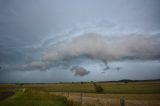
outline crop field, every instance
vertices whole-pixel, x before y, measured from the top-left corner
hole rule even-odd
[[[97,83],[97,85],[99,85],[104,89],[103,92],[96,92],[93,83],[72,83],[44,84],[0,84],[0,106],[120,106],[120,98],[124,99],[125,103],[125,106],[160,106],[160,82],[139,82],[119,83],[115,82],[117,83]]]

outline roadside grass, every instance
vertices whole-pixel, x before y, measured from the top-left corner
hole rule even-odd
[[[5,100],[0,102],[0,106],[68,106],[68,102],[66,98],[61,96],[53,95],[51,95],[47,92],[42,91],[40,90],[27,88],[25,92],[15,92],[17,93],[13,96]]]

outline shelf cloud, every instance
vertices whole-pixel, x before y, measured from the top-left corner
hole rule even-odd
[[[60,47],[57,46],[58,49],[56,50],[47,51],[44,57],[44,61],[54,61],[67,58],[70,57],[76,57],[85,55],[91,58],[99,59],[107,61],[113,61],[129,59],[148,60],[156,60],[160,59],[160,37],[158,36],[146,36],[140,35],[142,36],[136,35],[131,35],[120,37],[110,37],[102,36],[96,33],[91,33],[87,34],[84,34],[80,36],[73,38],[72,41]]]
[[[87,33],[74,38],[69,42],[62,42],[62,44],[58,45],[56,45],[56,48],[50,50],[46,50],[39,61],[33,61],[29,63],[16,65],[12,66],[7,66],[1,69],[10,70],[39,70],[47,70],[47,69],[52,67],[55,62],[60,61],[68,60],[76,58],[81,58],[81,56],[88,58],[101,60],[105,65],[106,66],[103,70],[107,70],[111,68],[108,66],[108,62],[112,61],[133,60],[133,59],[138,60],[144,60],[142,61],[149,60],[159,60],[160,58],[160,37],[158,36],[146,36],[140,35],[142,36],[136,35],[126,35],[122,37],[114,36],[116,37],[107,36],[103,36],[97,33]],[[79,67],[75,67],[74,69],[81,69],[83,69]],[[73,65],[71,64],[65,68],[69,68],[70,65]],[[82,72],[80,71],[74,71],[77,72]],[[61,63],[62,62],[58,63],[61,64]]]

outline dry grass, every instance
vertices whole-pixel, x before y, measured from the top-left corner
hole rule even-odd
[[[125,102],[126,106],[160,106],[160,94],[104,94],[88,93],[83,93],[82,100],[82,102],[83,106],[119,106],[120,104],[120,97],[124,96],[123,97],[125,98]],[[56,92],[53,94],[60,95],[67,97],[70,100],[75,101],[80,103],[81,101],[81,93],[66,93]]]

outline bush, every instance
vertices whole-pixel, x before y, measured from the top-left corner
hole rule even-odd
[[[96,85],[98,84],[94,83],[94,86],[96,93],[102,93],[104,90],[101,85]]]
[[[68,100],[68,105],[71,106],[82,106],[80,102],[72,101],[73,100]]]

